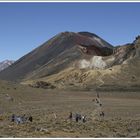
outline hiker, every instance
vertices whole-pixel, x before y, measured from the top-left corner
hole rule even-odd
[[[95,99],[97,104],[99,103],[99,100],[97,98]]]
[[[100,113],[101,114],[99,115],[104,117],[105,115],[103,111]]]
[[[86,121],[86,116],[82,116],[82,122],[85,123]]]
[[[23,122],[20,116],[15,116],[15,122],[18,124],[23,123]]]
[[[73,116],[72,112],[70,112],[69,118],[71,121]]]
[[[31,123],[33,121],[33,117],[31,116],[30,115],[28,119]]]
[[[79,116],[76,112],[75,119],[77,123],[79,120]]]
[[[15,120],[15,114],[12,114],[11,118],[11,122],[14,122]]]
[[[76,121],[77,122],[82,119],[82,118],[81,114],[76,113],[75,117]]]

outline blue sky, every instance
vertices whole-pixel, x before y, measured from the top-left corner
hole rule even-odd
[[[140,34],[140,3],[0,3],[0,61],[7,59],[17,60],[22,56],[29,52],[43,43],[55,35],[60,32],[69,31],[77,32],[82,31],[88,31],[96,34],[104,39],[113,45],[119,45],[127,43],[132,42],[137,35]]]

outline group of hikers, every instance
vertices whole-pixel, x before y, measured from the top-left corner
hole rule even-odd
[[[33,121],[33,117],[31,116],[27,117],[25,114],[22,116],[16,116],[14,113],[11,117],[11,122],[16,122],[14,123],[21,124],[27,122],[32,122]],[[75,114],[71,112],[70,111],[68,118],[68,119],[72,121],[73,120],[75,120],[75,122],[79,122],[80,121],[84,123],[88,120],[87,119],[86,115],[82,115],[78,113],[75,113]],[[99,115],[100,117],[104,117],[105,115],[101,108],[102,108],[102,104],[99,97],[99,95],[97,92],[97,97],[96,98],[92,100],[99,108],[98,107],[99,111]],[[55,119],[57,118],[57,116],[53,111],[52,113]]]
[[[11,122],[16,122],[14,123],[20,124],[28,122],[32,122],[33,121],[33,117],[31,116],[27,117],[25,114],[21,116],[18,116],[14,114],[12,114],[11,118]]]
[[[84,124],[86,121],[86,116],[85,115],[77,114],[79,113],[74,114],[71,112],[70,111],[69,118],[70,120],[74,120],[73,119],[77,122],[82,121]]]
[[[31,116],[27,117],[25,114],[21,116],[18,116],[14,114],[12,114],[11,118],[11,122],[15,122],[17,124],[22,124],[28,122],[32,122],[33,121],[33,117]],[[84,124],[86,121],[86,116],[85,115],[77,114],[79,113],[74,114],[71,112],[70,111],[69,118],[71,120],[75,119],[76,122],[82,121]],[[56,115],[55,118],[56,120]]]
[[[98,110],[101,110],[102,106],[102,104],[100,100],[99,93],[97,91],[97,97],[91,101],[95,102],[95,104],[99,107],[101,108]],[[105,115],[106,114],[102,111],[99,112],[100,117],[104,117]]]

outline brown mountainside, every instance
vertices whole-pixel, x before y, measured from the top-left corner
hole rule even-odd
[[[26,78],[30,79],[31,78],[38,78],[46,76],[57,73],[66,68],[69,66],[73,65],[74,62],[80,60],[78,59],[86,58],[88,59],[94,55],[99,55],[104,56],[112,54],[113,50],[113,49],[112,45],[111,45],[96,35],[91,33],[85,32],[73,33],[75,32],[63,32],[53,37],[53,38],[46,42],[42,45],[18,60],[11,66],[6,69],[0,73],[0,79],[7,80],[15,81],[19,81]]]

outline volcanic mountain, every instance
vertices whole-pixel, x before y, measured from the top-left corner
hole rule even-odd
[[[98,89],[103,90],[109,90],[111,91],[115,90],[124,91],[124,90],[129,91],[140,91],[140,40],[140,36],[138,36],[135,40],[134,42],[120,46],[115,47],[113,50],[113,54],[112,54],[108,56],[98,56],[92,55],[92,56],[89,60],[84,58],[80,59],[77,63],[79,63],[78,67],[72,66],[70,66],[55,74],[49,76],[45,76],[41,78],[32,80],[31,79],[24,82],[24,84],[29,84],[34,87],[49,88],[55,88],[71,90],[75,89],[86,90]]]
[[[58,73],[66,68],[76,65],[79,60],[84,59],[88,60],[92,58],[94,56],[108,56],[112,54],[113,52],[113,46],[108,43],[104,40],[98,36],[92,33],[86,32],[80,32],[76,33],[72,32],[63,32],[58,34],[37,48],[29,53],[18,60],[12,65],[1,72],[0,73],[0,79],[14,81],[19,81],[25,79],[35,79],[47,76]]]

